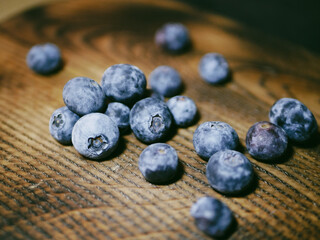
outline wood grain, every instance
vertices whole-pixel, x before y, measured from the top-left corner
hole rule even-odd
[[[206,162],[197,156],[192,145],[192,136],[197,126],[204,121],[218,120],[227,122],[236,129],[243,145],[246,132],[255,122],[268,119],[268,112],[272,104],[281,97],[293,97],[299,99],[309,107],[319,123],[320,117],[320,58],[295,46],[259,34],[223,17],[198,11],[182,4],[169,1],[96,0],[92,1],[79,0],[61,2],[31,9],[5,22],[0,25],[0,202],[0,239],[209,239],[195,227],[189,212],[191,205],[198,197],[209,195],[220,199],[233,210],[238,224],[229,239],[317,239],[320,233],[319,218],[319,185],[320,155],[319,136],[309,145],[291,147],[287,157],[277,164],[267,164],[256,161],[246,153],[244,146],[242,150],[253,164],[257,177],[256,186],[245,195],[237,197],[226,197],[209,188],[205,175]],[[181,73],[185,86],[183,94],[195,99],[201,115],[196,125],[180,130],[167,142],[177,150],[183,170],[180,179],[169,185],[153,185],[145,181],[137,167],[138,156],[146,145],[138,141],[132,133],[125,135],[116,154],[104,161],[93,161],[83,158],[70,146],[66,147],[59,144],[49,135],[48,122],[53,111],[63,105],[62,90],[65,83],[75,76],[87,76],[99,82],[104,71],[108,66],[119,63],[128,63],[136,65],[148,75],[156,66],[165,64],[172,66]],[[40,76],[30,71],[25,64],[25,57],[31,46],[43,42],[54,42],[62,49],[64,64],[63,70],[49,76]],[[190,30],[193,46],[189,52],[179,55],[168,55],[155,47],[153,40],[155,30],[163,24],[172,21],[184,23]],[[218,52],[226,56],[232,69],[232,81],[222,86],[210,86],[200,79],[197,70],[199,60],[206,52]]]

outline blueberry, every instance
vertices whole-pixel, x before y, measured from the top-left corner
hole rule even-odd
[[[27,55],[26,60],[28,67],[34,71],[40,74],[48,74],[59,68],[61,64],[61,56],[60,49],[54,44],[50,43],[47,43],[43,44],[39,44],[32,47],[29,51]]]
[[[317,132],[318,126],[315,118],[311,111],[302,103],[299,100],[291,98],[282,98],[275,102],[271,108],[269,114],[270,123],[271,122],[279,126],[285,130],[289,139],[295,142],[304,142],[308,140]]]
[[[200,75],[205,81],[211,84],[219,84],[224,82],[227,80],[229,73],[229,67],[228,63],[224,57],[220,54],[216,53],[209,53],[205,55],[201,58],[201,59],[198,67]]]
[[[144,149],[139,158],[138,165],[140,170],[142,174],[146,179],[148,181],[152,183],[158,184],[163,183],[167,183],[176,175],[178,168],[178,156],[174,148],[167,144],[163,143],[156,143],[150,145]]]
[[[181,91],[182,87],[182,82],[179,73],[173,68],[169,66],[160,66],[151,72],[151,73],[149,77],[149,82],[151,87],[153,91],[158,93],[166,97],[171,97],[177,94]]]
[[[215,153],[221,150],[227,149],[231,149],[233,150],[237,148],[239,141],[238,135],[234,129],[228,124],[223,122],[217,121],[212,121],[208,122],[204,122],[198,127],[194,133],[193,138],[193,144],[196,151],[198,155],[204,159],[208,159]]]
[[[116,148],[118,144],[119,136],[119,130],[117,126],[107,115],[100,113],[91,113],[82,117],[78,120],[74,126],[72,133],[72,142],[76,150],[82,155],[88,158],[93,159],[102,159],[106,157],[112,153]]]
[[[116,64],[106,69],[103,75],[101,84],[104,91],[107,97],[114,101],[123,103],[127,105],[132,105],[138,100],[142,98],[145,93],[146,89],[146,79],[144,73],[140,69],[135,66],[128,64]]]
[[[98,83],[91,79],[86,77],[77,77],[68,81],[64,87],[63,92],[63,99],[67,107],[72,111],[81,116],[87,114],[94,112],[104,112],[106,107],[106,98],[104,93],[102,89]]]
[[[206,175],[210,185],[217,191],[226,194],[235,194],[243,191],[249,187],[253,180],[254,174],[253,168],[250,162],[242,153],[232,150],[223,150],[218,152],[211,156],[208,162],[206,169]]]
[[[285,152],[287,148],[288,143],[288,139],[286,134],[283,129],[276,125],[266,121],[261,121],[263,122],[258,122],[253,125],[248,131],[246,137],[246,144],[249,154],[258,160],[267,161],[275,160],[282,156]]]
[[[231,228],[235,220],[232,212],[227,205],[226,205],[217,199],[208,196],[197,199],[197,202],[192,205],[190,212],[191,216],[195,218],[196,227],[208,235],[212,237],[223,237],[227,235]]]
[[[121,103],[117,102],[110,102],[105,113],[108,116],[116,123],[121,133],[128,129],[129,125],[129,120],[130,108],[127,106]]]
[[[194,120],[197,113],[197,108],[194,102],[191,98],[184,96],[175,96],[167,101],[167,106],[168,106],[170,110],[176,125],[180,127],[186,127],[192,124]]]
[[[71,144],[71,140],[72,130],[75,124],[78,120],[79,116],[71,111],[65,106],[55,110],[51,116],[49,123],[49,129],[50,133],[54,139],[55,139],[60,143],[64,145],[68,145]]]
[[[181,52],[187,49],[190,45],[190,40],[189,33],[187,29],[183,24],[179,23],[167,23],[158,30],[155,35],[155,43],[160,47],[168,52],[177,53]]]
[[[151,143],[156,142],[162,139],[167,134],[170,129],[172,121],[172,117],[170,111],[167,106],[164,102],[155,98],[150,97],[141,100],[136,103],[133,107],[130,112],[130,125],[133,132],[138,139],[143,142],[147,143]]]

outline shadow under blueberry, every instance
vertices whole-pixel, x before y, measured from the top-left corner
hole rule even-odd
[[[232,197],[239,198],[244,197],[254,192],[259,186],[258,176],[257,175],[255,171],[253,173],[253,177],[250,183],[247,187],[247,188],[240,192],[236,193],[223,193],[218,191],[214,189],[214,190],[227,197]]]
[[[169,180],[165,182],[159,183],[152,183],[152,184],[161,186],[162,185],[169,185],[174,183],[180,180],[182,177],[185,171],[184,169],[184,165],[182,164],[180,160],[178,162],[178,166],[177,171],[173,178],[172,178]]]
[[[38,73],[39,75],[46,76],[51,76],[56,74],[61,71],[62,71],[65,66],[66,65],[65,60],[62,59],[59,63],[59,65],[53,70],[47,73]]]
[[[238,223],[235,217],[233,216],[232,222],[227,230],[226,230],[225,234],[219,237],[214,237],[213,239],[221,240],[223,239],[227,239],[231,237],[231,236],[236,230],[238,226]]]
[[[320,135],[319,131],[316,131],[311,137],[311,138],[304,142],[295,142],[291,140],[289,140],[289,144],[291,144],[297,147],[303,148],[306,149],[317,147],[319,146],[320,142]]]

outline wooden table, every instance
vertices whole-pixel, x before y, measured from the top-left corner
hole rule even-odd
[[[319,177],[320,161],[319,133],[314,143],[302,146],[291,146],[287,157],[276,164],[261,163],[249,156],[244,147],[245,132],[257,121],[268,120],[268,112],[272,104],[281,97],[297,98],[309,107],[320,123],[320,58],[300,48],[251,30],[226,18],[197,10],[182,4],[170,1],[126,0],[85,1],[85,0],[60,2],[31,9],[0,24],[0,230],[0,239],[209,239],[195,227],[188,210],[197,198],[205,195],[214,196],[229,206],[235,214],[237,226],[229,239],[319,239],[320,232],[319,213]],[[62,90],[65,83],[75,76],[86,76],[100,82],[105,68],[118,63],[129,63],[138,66],[148,76],[155,67],[165,64],[174,67],[181,73],[185,86],[183,94],[195,99],[200,115],[199,121],[189,128],[181,129],[167,142],[177,150],[184,172],[177,181],[169,185],[153,185],[144,180],[138,169],[137,162],[139,155],[146,145],[138,141],[132,133],[123,136],[117,154],[111,159],[103,161],[93,161],[83,158],[70,146],[62,146],[53,139],[48,130],[48,121],[53,111],[63,105]],[[237,197],[228,197],[215,192],[208,184],[205,174],[206,161],[197,156],[192,143],[193,132],[200,123],[213,120],[224,121],[234,127],[241,139],[242,150],[253,164],[257,177],[256,187],[248,193]],[[54,42],[61,48],[65,66],[58,73],[48,76],[37,75],[27,68],[25,61],[26,54],[32,45],[44,42]],[[190,51],[180,55],[169,55],[156,48],[153,40],[156,29],[167,22],[183,22],[190,30],[193,46]],[[224,55],[229,62],[232,70],[232,81],[222,86],[210,86],[199,77],[197,67],[200,59],[206,52],[218,52]]]

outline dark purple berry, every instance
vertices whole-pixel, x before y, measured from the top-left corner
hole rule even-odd
[[[285,152],[287,148],[288,142],[287,135],[283,129],[276,125],[266,121],[261,121],[263,122],[258,122],[253,125],[248,131],[246,137],[246,146],[250,155],[259,160],[268,161],[277,159],[282,156]]]

